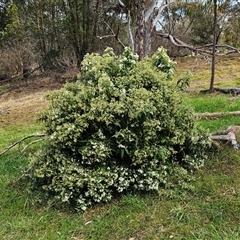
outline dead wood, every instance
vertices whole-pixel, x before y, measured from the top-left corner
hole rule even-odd
[[[229,132],[228,134],[224,135],[212,135],[211,138],[213,140],[218,140],[223,141],[230,142],[235,150],[238,150],[238,144],[236,138],[236,136],[234,132]]]
[[[222,88],[214,88],[215,93],[216,92],[220,92],[226,94],[232,94],[236,95],[240,94],[240,87],[226,87]],[[208,90],[201,90],[200,92],[204,93],[208,93],[209,92],[209,88]]]
[[[113,34],[102,36],[96,36],[101,40],[105,38],[114,37],[117,41],[122,47],[123,49],[125,48],[125,44],[120,40],[119,35],[120,28],[118,25],[117,33],[113,32],[115,31],[110,27],[110,25],[105,22],[105,23],[111,31],[112,33]]]
[[[222,112],[206,113],[197,113],[198,118],[203,119],[207,119],[216,118],[224,116],[236,116],[240,115],[240,111],[233,111],[229,112]]]
[[[223,141],[231,144],[235,150],[238,150],[239,148],[237,140],[238,136],[239,138],[240,132],[240,126],[229,126],[226,130],[220,131],[213,133],[212,134],[210,137],[213,141],[216,140]]]
[[[46,134],[42,134],[36,133],[37,134],[32,134],[24,137],[10,145],[11,146],[6,147],[4,151],[0,153],[0,156],[4,154],[17,145],[18,145],[27,139],[31,138],[40,137],[44,137],[45,135]],[[41,139],[30,142],[28,145],[26,145],[22,151],[22,152],[26,150],[26,148],[35,143],[41,141],[45,139],[43,138]]]
[[[171,43],[177,47],[185,48],[190,50],[191,51],[197,53],[195,54],[209,55],[213,55],[213,51],[209,49],[212,47],[213,47],[213,44],[209,44],[202,46],[194,46],[189,44],[182,41],[178,38],[177,37],[170,34],[159,31],[157,31],[156,34],[156,36],[169,39]],[[233,47],[229,45],[223,44],[222,44],[214,46],[219,50],[221,48],[227,50],[222,53],[220,52],[215,52],[214,54],[217,56],[222,56],[234,53],[240,53],[240,49]]]
[[[226,94],[233,94],[237,95],[240,94],[240,87],[226,87],[224,88],[214,88],[214,91],[216,91]]]

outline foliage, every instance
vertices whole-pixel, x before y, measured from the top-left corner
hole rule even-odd
[[[152,56],[153,63],[159,68],[159,70],[165,73],[166,73],[168,78],[172,78],[174,74],[175,66],[175,62],[171,60],[167,54],[166,49],[162,48],[164,47],[159,47],[161,48],[158,48],[157,53]]]
[[[177,80],[177,84],[180,90],[182,91],[186,91],[190,84],[190,80],[192,76],[193,75],[189,72],[185,73],[186,74],[179,76],[181,77]]]
[[[21,40],[23,36],[23,27],[20,21],[20,11],[17,5],[15,4],[10,4],[10,5],[7,10],[7,15],[9,19],[9,23],[7,24],[6,25],[4,33],[4,37],[6,41],[7,40],[11,39],[12,42],[14,38],[15,39]]]
[[[152,57],[139,62],[137,61],[138,57],[127,47],[119,58],[109,47],[102,56],[95,54],[87,54],[82,63],[82,73],[80,82],[68,84],[61,90],[49,93],[50,107],[39,117],[45,124],[48,140],[41,150],[32,158],[29,177],[34,187],[43,190],[47,195],[63,202],[75,203],[83,210],[95,203],[108,201],[117,194],[129,191],[158,191],[163,186],[172,186],[181,179],[188,179],[187,170],[191,171],[202,166],[206,157],[205,151],[209,143],[207,135],[197,129],[193,111],[182,104],[182,97],[178,86],[171,78],[174,66],[163,50],[159,49]]]

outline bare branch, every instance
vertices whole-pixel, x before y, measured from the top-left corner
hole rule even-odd
[[[210,137],[213,141],[214,143],[214,140],[219,140],[224,141],[231,142],[232,145],[235,150],[238,150],[239,148],[237,141],[237,135],[239,138],[240,130],[240,126],[229,126],[226,130],[217,132],[216,133],[212,133],[211,137]]]
[[[134,41],[132,32],[131,27],[131,19],[130,10],[128,10],[128,34],[130,45],[132,50],[134,51]]]
[[[211,138],[213,140],[221,140],[229,142],[231,142],[232,145],[235,150],[238,150],[238,144],[236,138],[236,136],[234,132],[229,132],[228,134],[224,135],[212,135]]]
[[[120,0],[118,0],[118,3],[121,8],[125,8],[126,7],[124,3]]]
[[[30,146],[41,141],[42,141],[46,140],[43,138],[41,139],[35,140],[26,145],[21,151],[22,154],[29,146]]]
[[[158,12],[158,13],[153,20],[153,25],[154,27],[157,23],[162,14],[163,10],[171,4],[173,3],[171,2],[164,4],[162,3],[160,7],[159,5]]]
[[[46,134],[42,134],[36,133],[37,134],[33,134],[26,136],[19,140],[15,142],[11,145],[6,148],[1,154],[0,152],[0,156],[4,154],[17,145],[21,143],[27,139],[35,137],[44,137],[45,135]],[[32,145],[30,144],[32,143],[28,144],[28,145]],[[33,142],[35,142],[34,140]]]
[[[114,37],[123,48],[125,48],[125,47],[124,43],[120,40],[118,36],[120,28],[118,25],[118,28],[117,33],[115,33],[108,23],[105,22],[105,23],[111,31],[112,33],[113,34],[102,36],[96,36],[101,40],[104,38]]]
[[[174,45],[178,47],[186,48],[194,52],[196,52],[200,54],[205,54],[212,55],[213,53],[213,52],[209,50],[205,50],[206,48],[209,49],[209,47],[212,47],[212,44],[208,44],[203,46],[196,46],[190,45],[182,41],[176,37],[166,33],[160,32],[156,32],[156,35],[163,38],[168,38],[171,42]],[[216,48],[222,48],[231,49],[224,53],[222,53],[216,52],[215,55],[222,56],[220,55],[225,55],[233,53],[240,53],[240,49],[232,47],[233,46],[226,45],[220,44],[222,45],[216,45]]]
[[[151,2],[145,13],[145,21],[148,21],[151,15],[154,11],[154,9],[158,7],[156,4],[157,4],[156,1],[152,0],[151,1]]]

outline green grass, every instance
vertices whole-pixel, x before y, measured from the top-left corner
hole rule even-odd
[[[47,239],[51,240],[56,239],[94,239],[98,240],[113,239],[181,239],[240,239],[240,229],[239,225],[240,217],[239,211],[240,207],[240,180],[239,176],[240,168],[240,159],[237,153],[227,148],[226,152],[219,154],[201,170],[194,174],[196,179],[194,183],[194,189],[188,191],[180,189],[170,190],[164,190],[161,196],[151,195],[127,195],[115,200],[108,204],[96,206],[84,213],[74,213],[63,209],[61,210],[53,209],[48,205],[41,205],[34,202],[35,198],[27,193],[24,182],[16,181],[22,174],[22,166],[27,165],[28,159],[20,156],[16,157],[18,153],[9,154],[2,159],[0,163],[0,189],[1,193],[0,204],[1,215],[0,216],[0,239]]]
[[[185,95],[184,101],[186,105],[192,106],[196,112],[202,113],[209,112],[222,112],[235,111],[239,111],[240,109],[240,99],[237,95],[236,97],[230,95],[220,94],[210,94],[196,93],[198,94]]]
[[[95,240],[127,240],[131,239],[142,240],[180,239],[199,240],[236,240],[240,239],[240,157],[239,152],[226,145],[221,150],[212,153],[204,168],[192,174],[196,180],[192,182],[192,188],[162,189],[160,195],[128,195],[120,197],[107,204],[99,204],[83,213],[75,212],[63,207],[59,209],[51,207],[51,202],[43,203],[37,201],[38,197],[30,194],[27,190],[27,184],[21,177],[29,161],[28,154],[36,151],[39,146],[32,146],[24,155],[20,151],[25,145],[21,144],[20,148],[17,147],[0,157],[0,239],[7,240],[37,240],[41,239],[48,240],[69,240],[74,239]],[[184,97],[185,104],[193,107],[196,112],[220,112],[235,111],[240,109],[240,97],[220,94],[189,94]],[[41,126],[34,123],[15,126],[2,127],[0,133],[0,152],[7,146],[21,138],[32,133],[41,132]],[[230,125],[239,125],[240,117],[236,116],[227,116],[219,118],[199,121],[199,125],[211,132],[220,129],[224,129]]]
[[[51,207],[51,203],[43,204],[36,202],[36,197],[29,194],[24,181],[19,180],[29,160],[16,149],[0,157],[0,190],[1,194],[0,203],[0,239],[45,239],[49,240],[66,239],[94,239],[98,240],[113,239],[207,239],[240,239],[240,229],[239,225],[240,219],[240,156],[230,148],[225,147],[225,151],[217,153],[207,162],[205,167],[194,174],[195,180],[193,184],[194,189],[186,190],[182,188],[163,190],[161,196],[151,195],[127,195],[115,200],[108,204],[98,205],[83,213],[72,212],[68,209],[55,209]],[[39,126],[34,124],[29,127],[23,125],[16,131],[15,127],[10,127],[3,132],[0,137],[3,141],[5,146],[20,137],[39,130]],[[216,128],[223,127],[234,119],[221,118],[214,121],[210,120],[199,122],[205,127]],[[225,96],[223,100],[216,100],[212,97],[207,108],[197,108],[200,110],[217,109],[218,101],[226,101]],[[188,104],[198,107],[201,96],[188,98]],[[202,96],[203,100],[210,97]],[[6,140],[7,135],[12,137]]]
[[[3,128],[1,128],[0,135],[0,152],[4,148],[24,137],[28,135],[33,134],[37,132],[41,132],[42,128],[41,129],[41,125],[34,123],[30,124],[25,124],[18,126],[12,125],[14,126],[10,126]],[[30,141],[25,141],[26,143]]]
[[[204,113],[223,112],[236,111],[240,111],[240,99],[238,96],[234,96],[222,94],[210,94],[196,93],[194,94],[185,94],[183,102],[188,106],[192,107],[196,113]],[[227,114],[218,118],[199,120],[199,125],[204,128],[209,130],[210,132],[214,132],[214,131],[226,129],[229,125],[240,125],[240,116],[229,116]]]

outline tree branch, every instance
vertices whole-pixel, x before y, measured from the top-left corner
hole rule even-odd
[[[132,50],[134,51],[134,41],[132,32],[131,27],[131,19],[130,10],[128,10],[128,33],[130,45]]]
[[[37,134],[33,134],[26,136],[15,142],[11,145],[7,147],[6,148],[3,152],[0,153],[0,156],[4,154],[17,145],[21,143],[27,139],[35,137],[44,137],[45,135],[46,134],[42,134],[36,133]],[[26,146],[24,148],[22,151],[23,152],[26,148],[34,143],[39,142],[37,141],[42,141],[43,139],[39,140],[37,140],[33,141]]]
[[[221,140],[229,142],[231,142],[232,145],[235,150],[238,150],[238,144],[236,138],[236,136],[234,132],[229,132],[228,134],[224,135],[212,135],[211,138],[213,140]]]
[[[232,145],[235,150],[237,150],[239,149],[236,136],[239,136],[240,132],[240,126],[229,126],[226,130],[217,132],[212,134],[210,138],[213,140],[219,140],[224,141],[231,142]]]
[[[204,48],[208,48],[213,46],[213,44],[209,44],[202,46],[196,46],[190,45],[182,41],[176,37],[169,34],[158,31],[157,33],[156,31],[156,35],[163,38],[168,38],[171,42],[174,45],[178,47],[186,48],[192,51],[197,53],[204,54],[212,55],[213,53],[213,52],[209,50],[205,50]],[[240,53],[240,49],[232,47],[232,46],[220,44],[221,45],[216,45],[216,48],[224,48],[231,49],[224,53],[222,53],[216,52],[215,55],[219,56],[234,53]]]
[[[26,145],[21,151],[21,153],[25,151],[28,147],[38,142],[45,140],[44,138],[36,140],[35,140]]]
[[[96,36],[101,40],[104,38],[114,37],[117,41],[122,47],[122,48],[126,48],[125,47],[124,43],[120,40],[118,36],[120,28],[118,25],[118,29],[116,34],[111,27],[110,27],[108,23],[105,22],[105,23],[111,31],[112,33],[113,34],[102,36]]]

